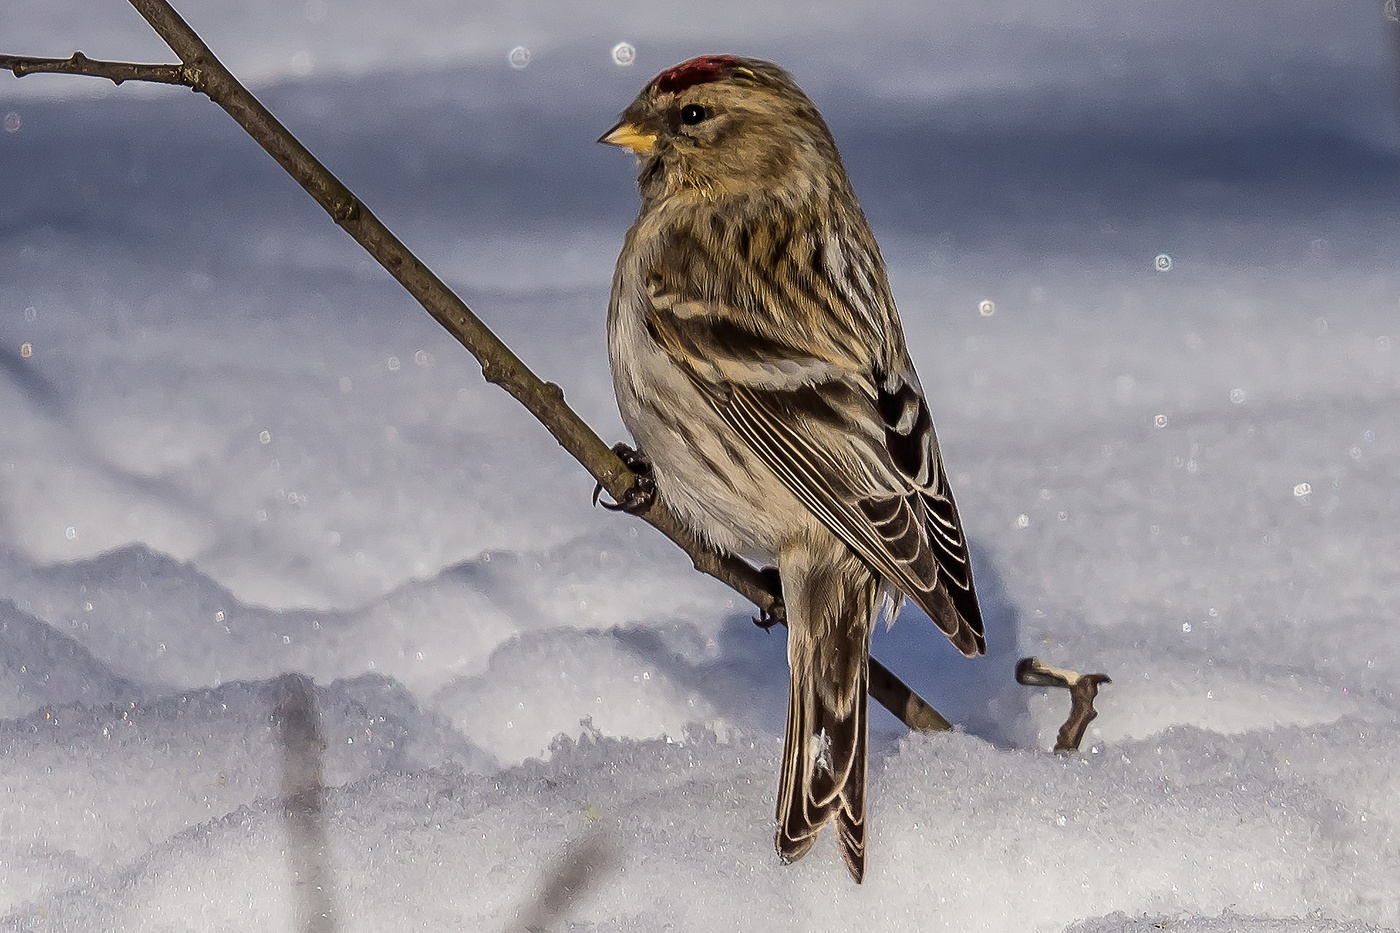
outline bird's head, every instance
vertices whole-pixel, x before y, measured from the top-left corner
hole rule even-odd
[[[647,84],[613,127],[598,141],[632,150],[640,160],[639,184],[646,200],[688,194],[715,200],[737,195],[790,190],[799,195],[836,175],[844,177],[831,135],[817,109],[784,70],[766,61],[723,55],[712,55],[689,60],[664,71]]]

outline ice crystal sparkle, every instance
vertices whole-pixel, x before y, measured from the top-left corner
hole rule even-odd
[[[631,66],[635,62],[636,56],[636,51],[634,45],[624,41],[616,44],[612,49],[610,55],[614,64],[623,67]]]

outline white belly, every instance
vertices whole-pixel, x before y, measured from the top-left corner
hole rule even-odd
[[[729,426],[666,352],[649,338],[639,310],[625,306],[613,307],[609,323],[609,351],[615,391],[623,419],[641,451],[651,460],[661,499],[699,534],[719,549],[763,562],[773,562],[784,544],[817,524],[815,517],[801,504],[733,429]]]

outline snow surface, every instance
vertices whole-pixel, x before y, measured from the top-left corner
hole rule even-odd
[[[784,639],[751,626],[751,609],[638,522],[589,508],[587,476],[216,108],[187,92],[44,75],[0,85],[0,930],[1031,930],[1303,933],[1400,928],[1400,722],[1397,718],[1400,484],[1400,189],[1392,59],[1382,5],[1204,0],[859,4],[497,3],[187,2],[180,7],[207,41],[334,170],[608,438],[623,437],[609,388],[601,328],[612,261],[636,206],[628,161],[591,143],[654,71],[704,50],[764,54],[789,66],[826,113],[882,243],[974,547],[990,657],[966,662],[915,612],[876,639],[875,653],[963,727],[957,735],[909,736],[881,712],[872,744],[870,873],[854,887],[828,841],[791,868],[777,864],[770,829],[786,694]],[[0,12],[4,52],[168,60],[137,16],[116,0],[6,0]],[[1048,754],[1066,698],[1012,684],[1013,660],[1022,655],[1112,675],[1081,756]],[[609,58],[619,41],[636,46],[631,67]]]

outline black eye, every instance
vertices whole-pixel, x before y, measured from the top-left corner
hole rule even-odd
[[[707,119],[709,115],[706,109],[702,106],[694,104],[684,106],[680,112],[681,122],[687,125],[695,125]]]

